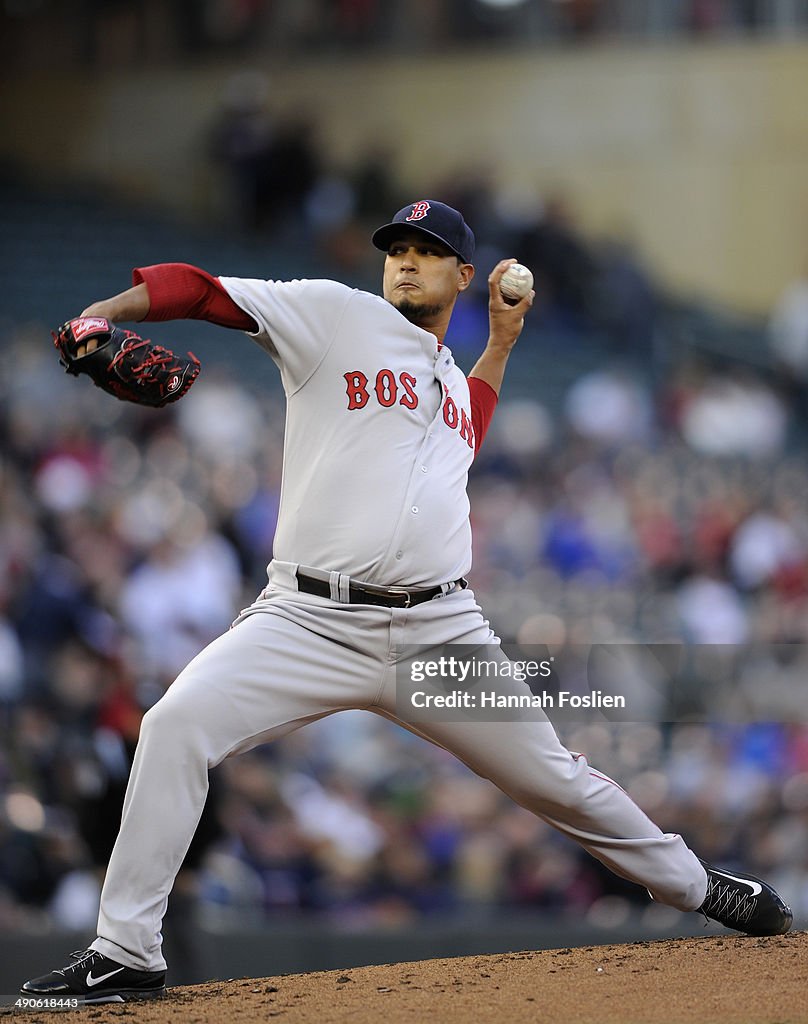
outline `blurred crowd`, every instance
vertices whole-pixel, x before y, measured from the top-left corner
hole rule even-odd
[[[7,3],[0,10],[7,43],[4,54],[12,62],[29,60],[34,53],[46,59],[58,51],[60,66],[114,67],[172,62],[208,56],[267,53],[282,59],[300,54],[370,51],[387,52],[442,52],[460,45],[579,45],[593,40],[624,41],[695,38],[733,38],[740,35],[771,36],[806,32],[808,16],[804,5],[790,0],[617,0],[411,0],[407,5],[384,0],[137,0],[91,0],[69,5],[41,2]]]
[[[684,643],[713,652],[689,666],[687,685],[700,702],[673,722],[658,720],[652,700],[640,721],[609,724],[592,717],[558,726],[566,743],[620,781],[664,829],[682,832],[702,857],[763,873],[778,885],[800,915],[808,914],[808,721],[804,699],[808,648],[808,474],[804,428],[805,350],[784,342],[789,309],[805,307],[789,293],[774,314],[763,368],[662,353],[657,289],[626,250],[611,245],[609,258],[578,231],[563,204],[547,202],[513,243],[539,282],[538,331],[513,357],[508,385],[470,480],[474,537],[473,587],[499,634],[522,645]],[[4,928],[94,927],[100,882],[113,839],[140,719],[196,651],[221,632],[261,588],[276,523],[284,418],[280,390],[262,391],[222,356],[180,404],[159,412],[129,407],[61,374],[42,328],[4,325],[0,410],[0,921]],[[212,927],[241,926],[311,913],[351,926],[406,924],[430,915],[531,911],[573,916],[606,926],[654,909],[641,889],[622,882],[443,752],[369,714],[357,712],[332,717],[214,770],[210,801],[176,889]],[[544,331],[584,340],[597,330],[607,339],[603,363],[571,377],[551,403],[544,376],[566,357],[546,350],[544,368],[530,358]],[[509,225],[471,186],[448,197],[495,234]],[[459,355],[480,345],[485,297],[472,295],[456,342]]]

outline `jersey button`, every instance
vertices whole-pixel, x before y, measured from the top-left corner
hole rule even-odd
[[[419,506],[414,505],[413,507],[412,505],[411,512],[414,514],[418,514],[419,510]]]
[[[428,472],[428,468],[426,466],[422,465],[421,468],[421,472],[425,474]]]
[[[396,552],[395,556],[397,560],[401,560],[403,557],[403,551],[400,550]]]

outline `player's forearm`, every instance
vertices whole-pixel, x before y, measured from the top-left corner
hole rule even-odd
[[[230,328],[251,331],[258,330],[255,320],[237,305],[215,277],[200,268],[184,263],[168,263],[133,269],[133,287],[118,295],[92,304],[83,312],[82,316],[102,316],[114,322],[129,321],[163,321],[181,319],[199,319]]]
[[[115,323],[122,322],[141,321],[147,316],[150,306],[150,301],[148,289],[145,283],[141,283],[115,296],[93,303],[82,311],[82,316],[95,316],[104,317]]]
[[[479,378],[484,381],[499,395],[503,381],[506,366],[511,349],[500,345],[492,345],[490,341],[486,348],[469,374],[469,377]]]
[[[500,289],[500,283],[504,273],[516,262],[512,257],[499,262],[488,277],[489,295],[489,337],[485,350],[469,375],[483,380],[499,395],[503,381],[505,369],[510,353],[517,341],[524,326],[524,318],[532,304],[535,293],[532,289],[527,295],[514,304],[506,300]]]

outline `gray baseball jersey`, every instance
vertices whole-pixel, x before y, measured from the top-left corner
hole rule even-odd
[[[274,552],[277,559],[326,567],[375,584],[431,587],[464,576],[471,568],[471,535],[466,484],[474,449],[468,382],[445,345],[439,350],[434,336],[407,321],[383,298],[327,280],[281,282],[224,278],[220,281],[232,298],[260,324],[254,339],[266,349],[279,366],[287,400],[283,481]]]

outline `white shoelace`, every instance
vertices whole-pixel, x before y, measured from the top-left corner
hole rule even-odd
[[[710,874],[707,895],[702,906],[706,914],[719,920],[728,920],[743,924],[749,923],[755,912],[757,904],[756,898],[753,894],[747,893],[728,883],[724,885]]]

